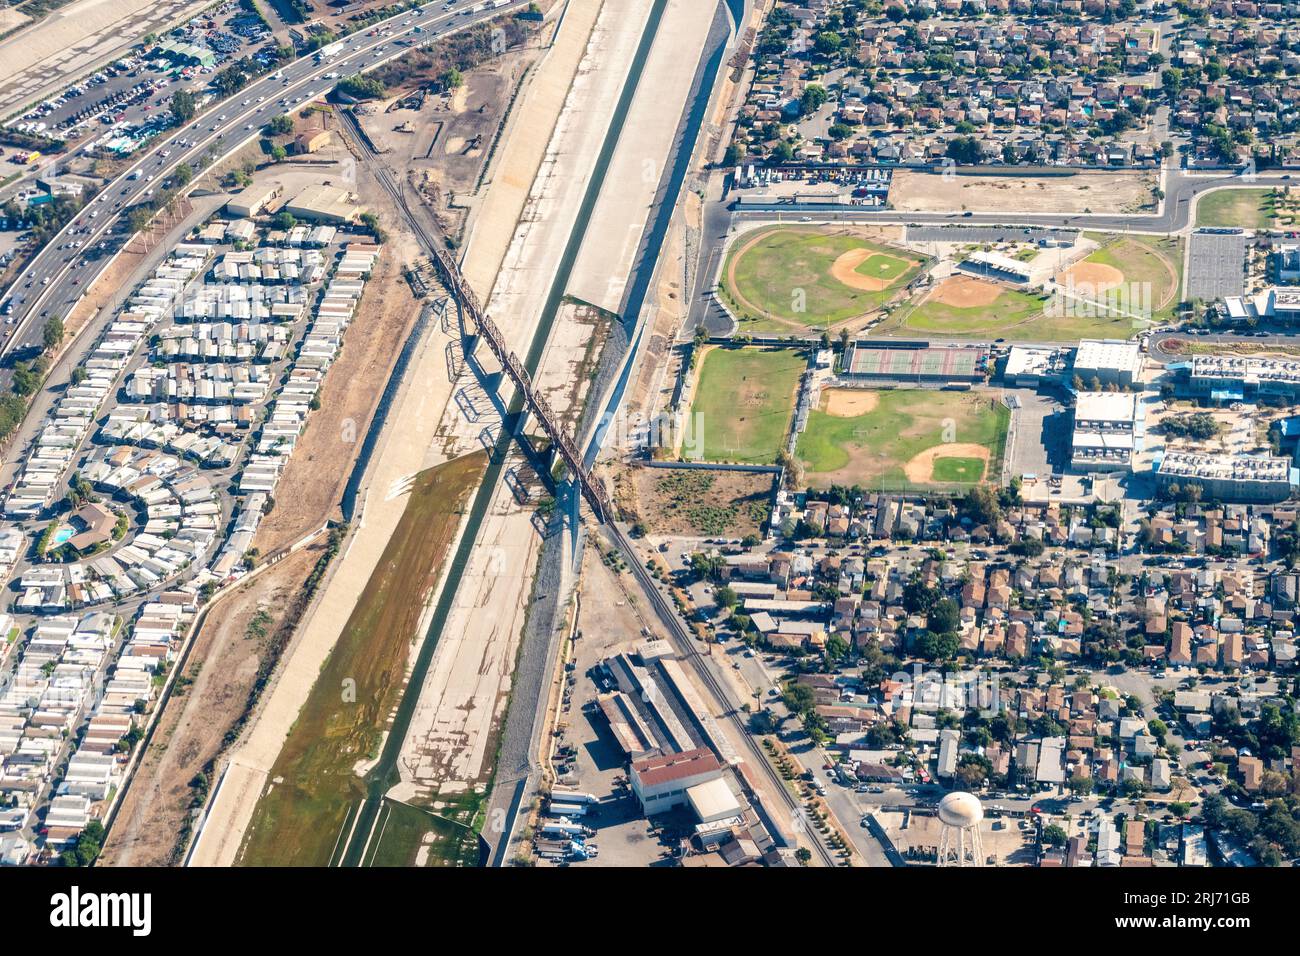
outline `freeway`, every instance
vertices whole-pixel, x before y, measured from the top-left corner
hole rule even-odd
[[[41,350],[45,320],[52,316],[63,317],[73,308],[100,267],[99,262],[113,256],[131,237],[127,216],[132,207],[150,201],[159,185],[187,160],[196,171],[231,154],[256,137],[265,123],[290,109],[318,99],[331,88],[334,76],[368,71],[404,54],[414,40],[436,40],[524,5],[524,0],[478,0],[435,0],[418,10],[406,10],[330,46],[336,53],[308,55],[254,81],[233,96],[218,103],[190,122],[172,130],[96,196],[47,244],[11,286],[2,305],[14,307],[0,333],[0,360],[7,367],[0,372],[0,388],[7,385],[13,358]]]

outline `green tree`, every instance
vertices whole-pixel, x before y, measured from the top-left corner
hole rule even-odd
[[[187,90],[179,90],[172,94],[170,105],[170,110],[177,124],[183,124],[193,118],[196,113],[196,102],[193,93]]]
[[[61,318],[57,316],[53,316],[46,321],[43,330],[43,339],[44,349],[48,352],[54,351],[62,342],[65,331],[64,324]]]
[[[731,588],[727,586],[717,587],[714,596],[715,602],[718,608],[728,610],[735,607],[738,602],[738,597],[735,591]]]
[[[815,704],[814,692],[811,687],[791,680],[785,686],[781,695],[782,702],[793,714],[801,715],[810,712]]]
[[[818,84],[810,84],[804,89],[801,99],[801,111],[805,116],[816,111],[826,102],[828,95],[824,87]]]
[[[64,866],[87,867],[93,864],[101,852],[105,833],[102,823],[98,820],[91,820],[78,836],[74,846],[61,854],[60,860]]]
[[[945,597],[936,602],[929,612],[928,619],[928,624],[931,630],[938,633],[956,632],[960,623],[960,610],[955,600]]]
[[[292,132],[293,126],[293,120],[288,114],[282,114],[275,117],[268,122],[265,129],[268,135],[284,135]]]
[[[917,637],[915,643],[915,650],[918,655],[932,661],[949,660],[955,657],[960,646],[959,639],[955,633],[938,634],[929,630],[925,630]]]

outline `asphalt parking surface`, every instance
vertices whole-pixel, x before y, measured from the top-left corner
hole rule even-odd
[[[1247,237],[1243,234],[1214,234],[1194,232],[1190,238],[1186,297],[1190,300],[1196,298],[1211,301],[1227,296],[1241,296],[1244,292],[1245,264]]]

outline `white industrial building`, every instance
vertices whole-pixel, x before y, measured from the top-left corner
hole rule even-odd
[[[1071,443],[1071,465],[1076,470],[1086,472],[1129,470],[1141,439],[1139,419],[1141,405],[1136,394],[1125,392],[1084,392],[1078,394],[1074,410],[1074,421]]]
[[[1143,358],[1138,343],[1121,340],[1081,340],[1076,353],[1072,373],[1088,388],[1094,381],[1102,386],[1131,387],[1138,383],[1143,366]]]
[[[650,757],[632,763],[630,777],[632,790],[647,817],[693,801],[687,791],[722,779],[722,767],[712,752],[704,747],[686,751]],[[715,810],[717,805],[716,794],[712,791],[700,791],[697,797],[700,806]]]

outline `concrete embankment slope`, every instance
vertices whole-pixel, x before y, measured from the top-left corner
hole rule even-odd
[[[286,736],[405,509],[405,490],[414,474],[447,458],[436,435],[452,392],[445,359],[446,334],[432,329],[428,340],[412,361],[407,383],[389,415],[386,432],[375,451],[357,529],[336,566],[311,618],[304,622],[262,711],[233,756],[190,865],[230,865],[235,861],[244,834]],[[477,288],[486,288],[505,253],[546,146],[548,136],[537,137],[536,128],[553,129],[601,4],[600,0],[572,0],[554,45],[516,109],[525,118],[504,142],[501,163],[489,196],[505,181],[505,192],[514,192],[516,181],[524,184],[515,202],[488,200],[480,213],[471,252],[492,265],[478,271]]]
[[[665,165],[675,139],[680,135],[683,108],[696,77],[695,65],[700,61],[717,9],[715,4],[696,0],[670,0],[645,68],[644,77],[631,104],[629,119],[615,152],[567,290],[571,296],[615,314],[620,311],[637,252],[663,181]]]

